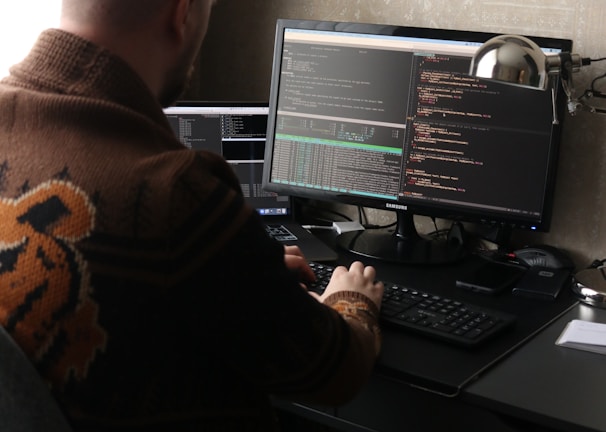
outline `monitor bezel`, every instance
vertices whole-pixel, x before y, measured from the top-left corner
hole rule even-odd
[[[562,121],[566,114],[566,97],[561,85],[558,85],[557,106],[556,115],[559,121],[554,123],[552,130],[551,151],[546,176],[544,200],[540,219],[524,217],[509,213],[493,212],[487,209],[476,210],[458,206],[450,207],[442,203],[435,205],[430,202],[404,202],[399,200],[394,202],[369,197],[344,195],[329,191],[272,183],[270,179],[276,127],[277,111],[283,51],[284,33],[287,28],[297,29],[398,36],[438,39],[452,39],[476,43],[481,43],[500,34],[495,33],[460,30],[413,27],[367,23],[288,19],[277,20],[272,67],[272,77],[270,87],[268,127],[263,178],[263,187],[268,190],[305,198],[351,205],[433,217],[459,222],[468,222],[512,229],[518,229],[548,232],[551,224],[562,127]],[[535,41],[541,48],[552,48],[567,52],[572,51],[572,40],[563,38],[543,37],[523,35]]]

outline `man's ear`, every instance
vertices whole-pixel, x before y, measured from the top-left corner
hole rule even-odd
[[[191,10],[191,4],[192,0],[170,0],[171,5],[170,24],[172,32],[179,42],[181,42],[186,38],[187,24]]]

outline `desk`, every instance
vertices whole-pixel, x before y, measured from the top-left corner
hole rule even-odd
[[[555,341],[567,323],[575,318],[606,322],[606,311],[579,304],[566,289],[555,304],[510,296],[498,298],[463,292],[462,297],[473,296],[476,303],[497,307],[510,312],[520,311],[522,319],[517,329],[485,349],[472,354],[436,342],[420,340],[414,336],[385,330],[384,349],[370,382],[352,402],[336,409],[295,404],[276,401],[277,406],[328,425],[338,430],[351,432],[374,431],[381,432],[463,430],[467,432],[555,431],[586,432],[606,432],[606,356],[555,346]],[[455,276],[459,265],[433,269],[412,269],[364,259],[367,263],[374,264],[382,278],[392,281],[423,285],[429,283],[439,291],[451,290],[449,282]],[[340,252],[340,264],[359,258]]]
[[[606,323],[606,310],[579,304],[506,359],[498,364],[480,379],[466,388],[463,398],[471,403],[502,413],[548,426],[558,430],[573,431],[606,431],[606,357],[603,355],[557,346],[553,343],[570,320],[577,319]]]

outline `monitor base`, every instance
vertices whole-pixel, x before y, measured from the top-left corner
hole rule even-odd
[[[337,237],[337,246],[359,255],[380,260],[413,265],[429,265],[453,263],[459,261],[469,255],[465,243],[465,233],[461,224],[457,223],[453,224],[446,239],[436,239],[419,235],[414,226],[412,215],[398,212],[398,222],[395,230],[369,230],[344,233]]]

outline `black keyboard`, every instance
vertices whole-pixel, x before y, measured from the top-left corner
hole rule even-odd
[[[399,284],[384,282],[385,287],[380,319],[382,323],[460,346],[473,347],[491,339],[515,323],[517,317],[513,315],[441,296],[406,287]],[[313,262],[309,263],[317,276],[317,281],[309,286],[309,289],[320,294],[324,291],[330,279],[334,266]]]

